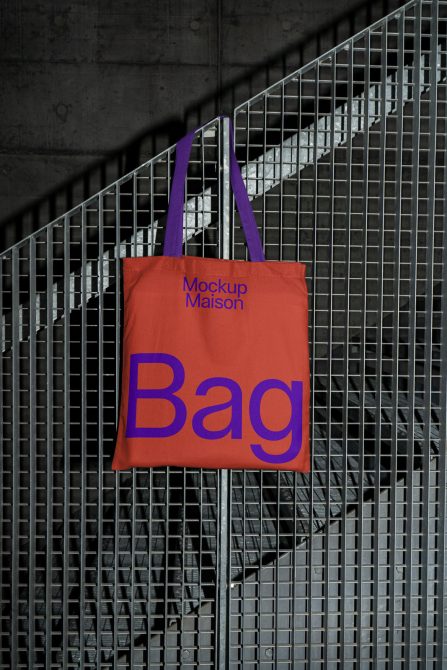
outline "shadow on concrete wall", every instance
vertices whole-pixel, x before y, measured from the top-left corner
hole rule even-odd
[[[213,93],[204,97],[191,106],[185,108],[182,119],[177,115],[166,119],[163,123],[150,126],[104,159],[93,163],[84,171],[49,191],[33,204],[22,209],[0,222],[0,249],[6,249],[61,215],[106,186],[174,143],[189,129],[202,124],[220,113],[231,114],[234,107],[278,80],[278,72],[285,76],[369,25],[403,4],[401,0],[382,0],[378,2],[367,0],[348,12],[334,17],[304,40],[281,52],[267,61],[262,62],[250,72],[234,79],[225,85],[217,85]]]

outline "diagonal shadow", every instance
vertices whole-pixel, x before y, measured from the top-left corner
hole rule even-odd
[[[63,182],[47,192],[33,204],[17,211],[0,221],[0,250],[6,249],[47,224],[120,177],[136,168],[151,156],[174,144],[185,132],[187,128],[200,125],[219,113],[231,114],[234,107],[278,80],[278,72],[285,76],[339,43],[405,3],[401,0],[383,0],[379,3],[367,0],[351,10],[332,17],[303,40],[263,61],[250,71],[234,78],[226,84],[217,86],[215,90],[184,110],[183,117],[171,116],[162,123],[155,124],[132,137],[125,145],[118,148],[104,159],[91,163],[86,170]]]

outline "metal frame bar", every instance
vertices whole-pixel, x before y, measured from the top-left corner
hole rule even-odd
[[[125,255],[157,254],[171,177],[173,146],[0,255],[2,429],[0,433],[4,505],[0,509],[4,554],[0,568],[0,589],[10,608],[10,643],[0,636],[0,654],[10,654],[13,666],[53,667],[56,656],[64,668],[233,667],[326,667],[332,664],[399,663],[443,666],[447,653],[445,637],[446,511],[445,307],[445,270],[445,212],[440,230],[440,150],[446,152],[445,125],[437,108],[445,104],[447,3],[443,0],[415,0],[235,109],[234,116],[238,150],[268,257],[308,262],[310,297],[312,474],[222,471],[215,482],[210,472],[156,471],[113,474],[109,472],[108,396],[118,405],[118,386],[110,394],[108,374],[120,377],[120,261]],[[199,130],[186,190],[184,238],[187,252],[205,255],[210,247],[222,258],[245,258],[229,190],[228,123],[216,118]],[[92,350],[98,351],[97,385],[92,392]],[[424,402],[420,395],[421,337],[424,354]],[[113,346],[115,361],[109,371],[101,353]],[[391,577],[385,588],[382,571],[384,554]],[[384,524],[393,530],[384,550]],[[383,589],[390,601],[384,624]],[[416,458],[423,443],[422,473]],[[30,529],[25,556],[23,528]],[[407,153],[410,145],[415,159],[410,165]],[[390,189],[396,203],[390,212]],[[401,458],[409,465],[403,476]]]

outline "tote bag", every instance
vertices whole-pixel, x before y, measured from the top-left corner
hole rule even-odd
[[[182,256],[184,189],[190,153],[195,133],[191,132],[178,143],[162,256],[123,259],[124,318],[122,357],[121,397],[116,446],[112,466],[114,470],[167,465],[210,468],[240,468],[309,471],[309,395],[308,298],[304,263],[265,261],[253,212],[230,139],[230,180],[248,247],[250,261],[217,259]]]

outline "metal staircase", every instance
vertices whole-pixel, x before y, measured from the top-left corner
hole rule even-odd
[[[250,471],[221,472],[164,468],[117,473],[111,471],[119,388],[121,295],[120,261],[124,256],[160,253],[175,147],[167,150],[0,255],[1,347],[0,459],[1,603],[0,668],[333,668],[443,667],[447,661],[446,584],[447,271],[447,148],[446,143],[447,1],[415,0],[238,107],[234,113],[237,149],[268,259],[308,264],[312,390],[312,475]],[[184,253],[246,259],[243,238],[230,201],[225,120],[215,119],[198,131],[187,185]]]

